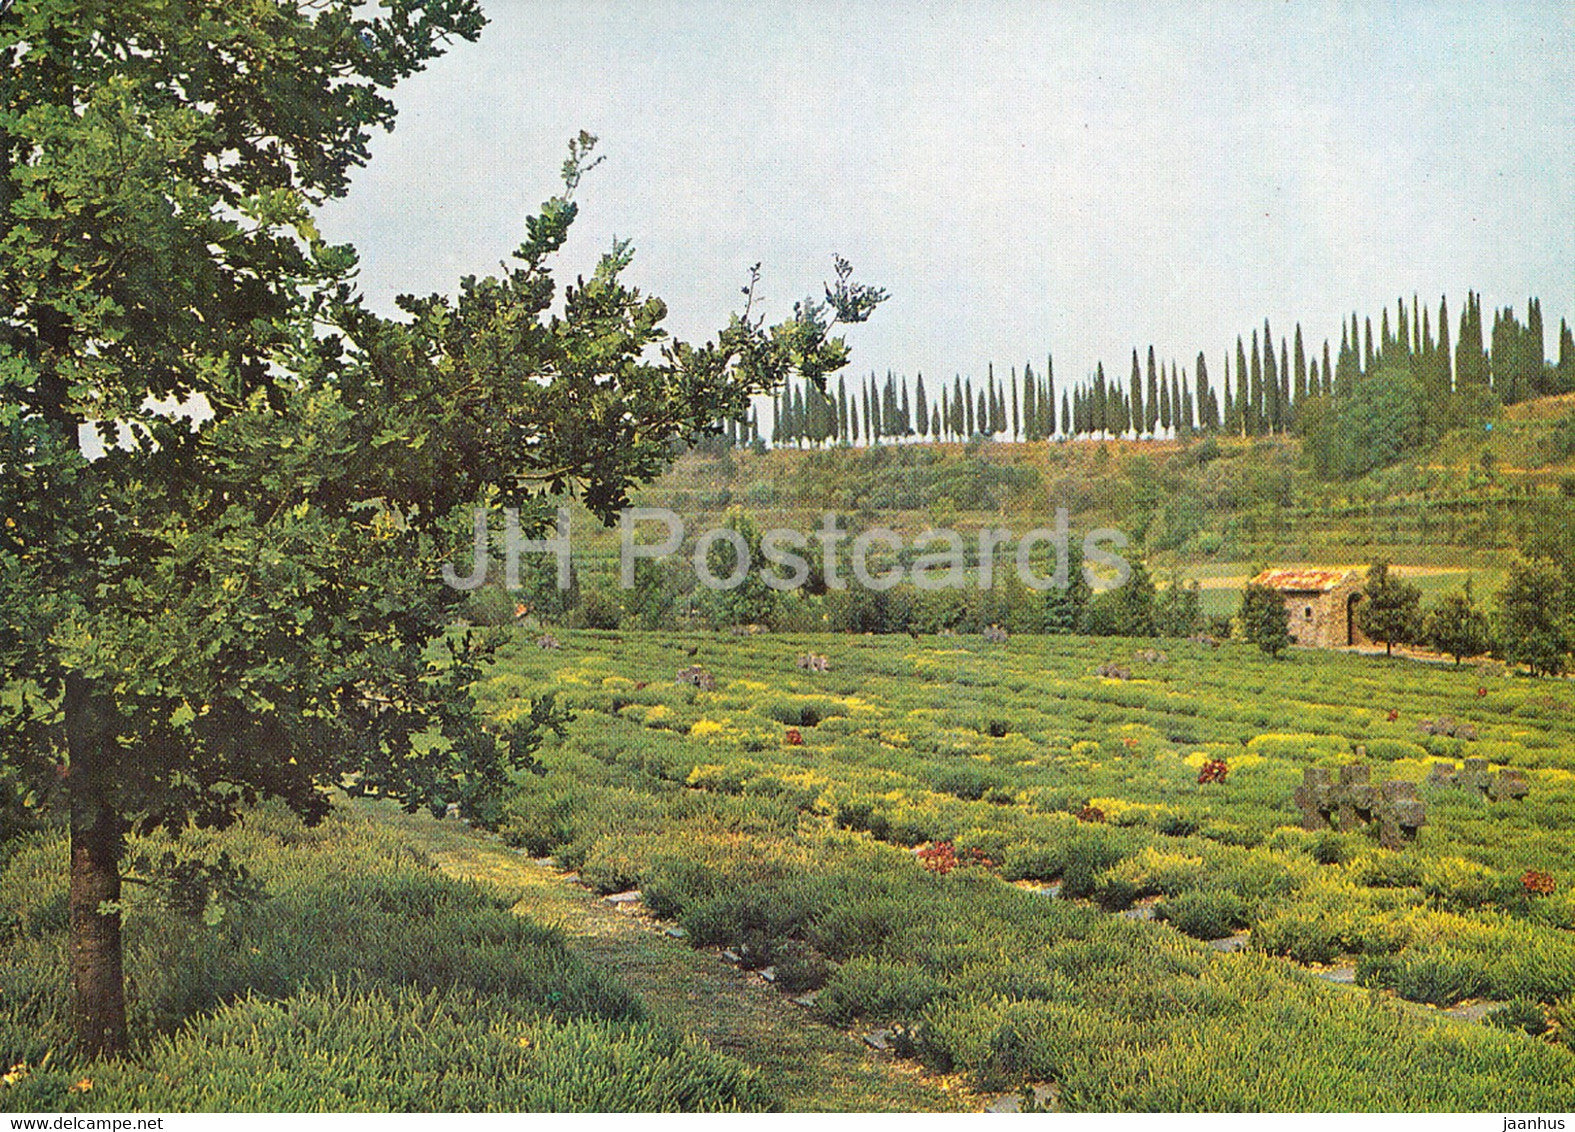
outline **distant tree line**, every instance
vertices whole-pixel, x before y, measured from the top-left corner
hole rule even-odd
[[[1030,362],[1000,378],[991,364],[981,382],[958,373],[949,381],[876,373],[822,388],[810,381],[795,382],[773,396],[769,437],[757,414],[719,425],[720,445],[818,447],[903,442],[957,442],[979,437],[1029,441],[1091,437],[1132,439],[1216,435],[1249,437],[1294,434],[1304,437],[1315,472],[1326,477],[1353,476],[1387,463],[1437,435],[1527,398],[1575,391],[1575,338],[1567,321],[1560,321],[1556,362],[1548,363],[1540,299],[1529,299],[1524,322],[1512,306],[1495,311],[1487,332],[1479,295],[1469,292],[1452,341],[1447,299],[1440,299],[1436,315],[1415,296],[1381,312],[1376,331],[1371,316],[1343,322],[1338,350],[1326,338],[1318,349],[1308,348],[1300,323],[1289,338],[1276,335],[1267,319],[1224,353],[1217,383],[1200,351],[1190,373],[1174,360],[1158,361],[1154,347],[1133,351],[1127,381],[1107,375],[1102,362],[1088,378],[1057,391],[1052,357],[1039,372]]]

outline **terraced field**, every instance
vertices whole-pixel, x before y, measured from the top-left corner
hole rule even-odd
[[[681,926],[692,945],[732,950],[744,967],[769,968],[785,994],[813,994],[820,1017],[862,1032],[877,1029],[899,1053],[934,1071],[960,1071],[979,1090],[1049,1085],[1063,1108],[1490,1108],[1563,1105],[1575,1086],[1575,1061],[1557,1024],[1575,1022],[1575,841],[1566,818],[1575,789],[1575,726],[1570,685],[1374,658],[1298,651],[1275,662],[1243,646],[1076,638],[717,636],[574,632],[549,649],[522,635],[477,693],[500,717],[529,707],[529,694],[553,687],[579,714],[566,740],[544,754],[549,773],[525,783],[508,803],[503,836],[533,855],[551,854],[603,893],[639,888],[650,911]],[[1434,761],[1473,758],[1524,771],[1530,796],[1496,802],[1475,789],[1422,785],[1428,824],[1399,852],[1379,847],[1376,827],[1306,830],[1292,797],[1307,767],[1367,763],[1375,780],[1423,781]],[[1351,968],[1357,990],[1316,976]],[[1199,782],[1204,765],[1220,763],[1224,781]],[[1130,670],[1126,679],[1097,675],[1107,662]],[[799,663],[823,654],[826,672]]]

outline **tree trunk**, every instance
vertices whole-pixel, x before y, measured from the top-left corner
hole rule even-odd
[[[119,865],[124,843],[124,824],[110,803],[111,777],[114,773],[112,713],[93,693],[90,682],[74,674],[67,678],[64,707],[70,765],[68,775],[70,806],[69,959],[73,1023],[80,1052],[89,1057],[115,1056],[127,1051],[127,1033],[123,978]]]

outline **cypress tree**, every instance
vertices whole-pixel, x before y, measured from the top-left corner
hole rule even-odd
[[[1322,392],[1324,396],[1332,399],[1334,390],[1333,373],[1330,362],[1330,344],[1327,338],[1323,342],[1322,361]]]
[[[1222,417],[1222,426],[1229,435],[1238,435],[1240,431],[1239,411],[1232,394],[1232,385],[1230,377],[1230,355],[1228,350],[1225,355],[1222,385],[1224,396],[1224,401]]]
[[[1172,421],[1172,406],[1169,383],[1162,371],[1158,383],[1158,419],[1161,430],[1169,431]]]
[[[929,407],[926,396],[926,392],[921,371],[917,377],[915,395],[915,407],[918,429],[921,437],[927,437],[931,435],[931,423]]]
[[[1342,340],[1339,356],[1338,367],[1335,372],[1334,397],[1344,399],[1354,387],[1359,368],[1359,360],[1357,350],[1351,339],[1348,328],[1342,326]]]
[[[1441,296],[1438,324],[1438,339],[1436,353],[1437,363],[1443,388],[1452,392],[1455,385],[1455,379],[1453,371],[1453,353],[1451,348],[1449,322],[1447,306],[1447,296]]]
[[[1053,371],[1053,359],[1047,354],[1046,387],[1038,399],[1040,410],[1040,436],[1045,439],[1052,438],[1058,435],[1056,414],[1055,387]],[[1062,429],[1070,426],[1066,411],[1066,400],[1063,394],[1061,424]]]
[[[1020,394],[1015,367],[1010,372],[1011,439],[1017,440],[1022,438],[1022,421],[1020,407]]]
[[[1061,433],[1073,436],[1073,415],[1069,403],[1069,393],[1063,390],[1061,412]]]
[[[964,417],[965,435],[970,438],[976,434],[976,426],[975,403],[970,379],[965,379],[964,388]]]
[[[847,435],[849,444],[856,446],[860,438],[859,427],[859,418],[856,401],[848,403],[849,429]]]
[[[1376,361],[1373,342],[1371,321],[1369,317],[1364,320],[1363,375],[1371,373],[1375,367]]]
[[[1250,435],[1257,435],[1264,428],[1266,403],[1263,385],[1262,362],[1256,328],[1251,339],[1249,398],[1245,413],[1247,420],[1247,430]]]
[[[1022,391],[1022,407],[1021,411],[1024,439],[1031,441],[1042,439],[1039,429],[1038,406],[1037,402],[1038,392],[1038,380],[1031,367],[1031,363],[1025,363]]]
[[[1305,353],[1301,326],[1297,322],[1294,333],[1294,402],[1299,403],[1307,397],[1309,392],[1308,368]]]
[[[1159,400],[1158,393],[1158,381],[1156,369],[1154,348],[1152,344],[1148,347],[1147,364],[1147,390],[1144,419],[1144,431],[1150,435],[1154,435],[1158,419]]]
[[[1177,364],[1173,361],[1172,366],[1170,398],[1172,421],[1178,435],[1185,426],[1190,428],[1190,422],[1186,421],[1183,411],[1183,376],[1178,370]]]
[[[783,437],[782,418],[780,394],[773,391],[772,400],[772,443],[774,447],[780,443]]]
[[[1241,337],[1238,335],[1236,355],[1236,411],[1242,436],[1248,435],[1251,430],[1251,387],[1246,354]]]
[[[1279,372],[1279,393],[1278,397],[1280,424],[1281,432],[1288,431],[1294,418],[1294,413],[1290,389],[1291,376],[1288,355],[1288,342],[1282,337],[1281,342]]]
[[[941,439],[943,426],[941,408],[932,408],[931,413],[931,436],[937,440]]]
[[[1459,334],[1456,347],[1456,391],[1475,399],[1483,397],[1488,389],[1488,362],[1484,348],[1479,297],[1469,291],[1465,309],[1462,313]],[[1474,411],[1477,406],[1473,405],[1468,411]]]
[[[1540,299],[1533,297],[1528,300],[1528,321],[1526,330],[1524,354],[1529,368],[1528,381],[1534,395],[1545,395],[1553,391],[1545,355],[1546,347]]]
[[[1566,393],[1575,391],[1575,335],[1565,319],[1561,317],[1559,337],[1559,356],[1557,364],[1557,382],[1556,393]]]
[[[1200,431],[1213,431],[1217,426],[1217,422],[1211,421],[1209,404],[1211,395],[1204,353],[1199,351],[1195,364],[1195,375],[1197,426]]]
[[[1114,435],[1114,423],[1116,415],[1114,388],[1104,377],[1102,370],[1102,363],[1096,363],[1096,374],[1095,415],[1094,424],[1096,432],[1106,437]]]
[[[1142,390],[1142,375],[1137,351],[1134,347],[1132,354],[1132,364],[1129,382],[1129,398],[1132,409],[1132,416],[1137,433],[1141,434],[1144,430],[1146,423]]]
[[[851,441],[848,397],[844,378],[839,376],[837,399],[837,440],[844,443]]]
[[[1283,415],[1280,400],[1280,388],[1273,340],[1267,318],[1264,325],[1263,346],[1263,380],[1264,384],[1263,421],[1265,432],[1280,432],[1283,421]]]

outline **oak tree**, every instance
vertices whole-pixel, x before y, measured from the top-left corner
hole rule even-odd
[[[596,140],[584,134],[571,145],[560,192],[527,221],[525,239],[498,277],[463,280],[455,297],[402,298],[400,319],[374,316],[353,289],[354,252],[322,241],[312,207],[344,191],[374,129],[394,122],[386,91],[457,39],[475,39],[484,23],[474,0],[97,0],[33,0],[0,17],[0,431],[0,760],[41,802],[64,813],[70,830],[69,957],[74,1024],[83,1053],[116,1054],[127,1047],[121,956],[121,885],[129,833],[223,824],[267,796],[314,820],[342,787],[487,819],[500,789],[561,717],[546,698],[506,727],[480,717],[469,693],[496,640],[448,633],[464,594],[442,583],[442,564],[467,541],[477,507],[517,509],[523,534],[552,524],[558,499],[575,494],[605,522],[673,456],[794,372],[817,384],[848,360],[834,324],[865,319],[884,294],[853,282],[843,261],[826,292],[768,328],[748,289],[743,309],[707,343],[675,342],[662,329],[666,306],[622,281],[632,250],[618,242],[589,276],[559,290],[551,264],[578,212],[574,196]]]

